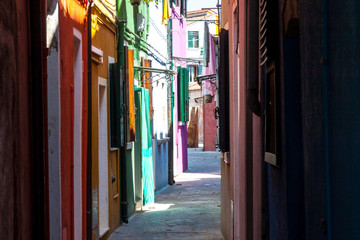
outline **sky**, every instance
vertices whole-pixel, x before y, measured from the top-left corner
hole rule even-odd
[[[217,3],[218,0],[188,0],[188,11],[198,10],[202,10],[200,9],[203,8],[216,7]],[[220,1],[219,1],[220,3],[222,2]]]

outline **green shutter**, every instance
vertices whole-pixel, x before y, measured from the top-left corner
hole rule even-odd
[[[183,99],[182,94],[182,71],[181,67],[177,67],[177,90],[178,108],[178,121],[182,121],[182,97]]]
[[[181,8],[180,12],[181,10],[180,14],[186,17],[187,13],[186,10],[187,12],[187,0],[181,0]]]
[[[185,116],[184,121],[189,121],[189,72],[185,67],[184,70],[185,79],[184,84],[184,94],[185,98],[184,100]]]
[[[185,101],[184,82],[185,81],[184,70],[185,69],[181,68],[181,76],[180,74],[181,78],[180,80],[181,102],[181,121],[185,121],[185,115],[184,117],[185,109]]]
[[[178,85],[177,83],[178,89],[178,109],[179,121],[183,121],[184,122],[188,121],[189,117],[188,115],[189,113],[189,94],[188,90],[189,86],[189,72],[186,68],[182,68],[178,67]]]

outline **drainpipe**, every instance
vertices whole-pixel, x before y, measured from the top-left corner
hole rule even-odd
[[[48,221],[49,217],[48,176],[48,158],[47,154],[48,150],[47,119],[47,62],[46,58],[47,54],[46,43],[46,1],[42,0],[38,0],[33,4],[27,4],[28,18],[30,22],[28,26],[29,62],[29,92],[30,128],[30,142],[31,151],[30,155],[31,165],[31,199],[29,199],[29,207],[34,214],[31,218],[32,233],[28,238],[37,239],[46,239],[49,234],[49,228]],[[14,236],[21,236],[16,231]],[[14,179],[20,183],[22,179]]]
[[[123,145],[125,146],[120,146],[120,176],[121,174],[120,181],[121,185],[120,189],[121,195],[121,218],[123,222],[128,223],[128,214],[127,210],[128,206],[127,201],[127,196],[126,173],[126,144]],[[118,60],[121,71],[122,76],[122,80],[125,79],[125,73],[124,69],[125,63],[124,37],[125,26],[123,25],[126,23],[121,22],[119,23],[118,24],[119,33],[118,48]],[[123,102],[125,99],[124,95],[126,91],[124,87],[122,96],[124,97]],[[126,122],[124,121],[124,131],[126,131]],[[121,135],[121,125],[119,129]],[[126,136],[126,133],[124,132],[124,136]],[[125,113],[119,113],[122,115]],[[126,120],[125,116],[124,120]],[[123,108],[123,106],[120,107]],[[119,141],[121,141],[120,138]]]
[[[169,130],[168,135],[170,139],[169,143],[168,158],[168,182],[169,186],[174,184],[173,162],[173,142],[174,144],[173,137],[173,112],[174,100],[173,87],[173,83],[172,81],[168,87],[168,112]],[[173,22],[171,18],[170,19],[169,23],[170,25],[169,31],[170,39],[170,70],[173,70],[173,51],[172,46],[173,48],[172,37],[172,26]],[[170,1],[170,5],[171,17],[172,15],[172,7],[173,3],[174,2]],[[173,76],[170,77],[173,78]]]
[[[260,117],[261,113],[261,105],[259,99],[259,78],[258,63],[259,65],[258,57],[258,53],[259,49],[257,44],[253,44],[258,41],[258,31],[254,30],[259,28],[258,20],[258,16],[259,12],[258,5],[256,1],[248,1],[247,24],[247,60],[248,58],[247,65],[247,102],[248,106],[252,113],[253,113]]]
[[[331,206],[330,171],[329,147],[329,121],[328,90],[328,77],[329,79],[328,72],[328,46],[327,39],[328,35],[327,31],[328,11],[328,5],[327,0],[322,0],[322,9],[323,17],[322,15],[323,25],[323,59],[322,59],[324,79],[323,91],[324,97],[323,95],[324,105],[324,145],[326,168],[326,187],[327,209],[327,222],[326,220],[327,225],[326,227],[328,239],[331,240]]]
[[[86,239],[91,240],[92,236],[92,151],[91,153],[92,147],[92,84],[91,86],[92,80],[92,68],[91,64],[92,62],[91,55],[92,57],[91,42],[91,9],[92,1],[89,1],[88,13],[87,18],[88,42],[88,50],[87,48],[88,54],[88,111],[88,120],[87,125],[88,123],[87,148],[87,174],[86,178],[87,182],[86,189]]]

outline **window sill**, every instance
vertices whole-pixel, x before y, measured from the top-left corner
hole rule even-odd
[[[99,232],[99,238],[101,238],[105,236],[109,231],[110,230],[109,227],[103,228],[100,227]]]
[[[162,139],[158,139],[157,141],[157,145],[159,146],[166,143],[170,141],[170,138],[168,137],[166,137]]]

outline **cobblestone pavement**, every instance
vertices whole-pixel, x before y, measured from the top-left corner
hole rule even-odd
[[[121,226],[110,236],[109,240],[156,239],[193,240],[193,239],[214,240],[224,239],[220,231],[220,154],[217,152],[204,152],[194,149],[189,149],[189,170],[175,178],[175,185],[170,186],[155,196],[155,204],[146,207],[143,212],[135,214],[128,223]]]

